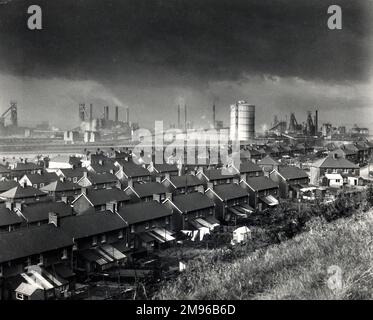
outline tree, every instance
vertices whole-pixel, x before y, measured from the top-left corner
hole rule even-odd
[[[366,199],[370,207],[372,207],[373,205],[373,185],[371,182],[368,186],[366,193]]]

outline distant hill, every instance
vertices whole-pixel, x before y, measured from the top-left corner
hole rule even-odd
[[[373,299],[373,268],[371,263],[373,256],[373,212],[366,213],[328,223],[318,219],[311,222],[307,227],[307,231],[287,241],[248,254],[242,258],[229,258],[232,254],[225,250],[211,250],[188,265],[189,269],[182,274],[175,280],[164,284],[156,295],[154,299]]]

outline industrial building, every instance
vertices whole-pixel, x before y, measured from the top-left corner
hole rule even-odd
[[[104,106],[102,114],[98,117],[94,117],[94,113],[93,104],[90,104],[88,109],[85,103],[80,103],[78,109],[78,114],[80,123],[78,128],[65,132],[64,141],[72,143],[77,140],[82,140],[86,143],[95,142],[102,139],[107,140],[114,140],[121,136],[123,137],[127,137],[131,136],[132,127],[129,118],[129,108],[126,108],[125,117],[125,121],[119,120],[119,107],[115,105],[114,114],[114,120],[110,119],[110,111],[109,106]]]
[[[298,123],[294,113],[290,114],[289,124],[285,121],[281,120],[280,122],[276,115],[272,124],[268,131],[268,132],[273,134],[280,135],[284,133],[289,134],[307,136],[316,136],[319,134],[318,119],[318,110],[316,110],[314,115],[312,118],[312,113],[308,110],[306,121],[302,123]]]
[[[239,101],[234,104],[230,106],[230,139],[232,140],[247,141],[251,140],[255,138],[255,105],[250,104],[245,101]]]

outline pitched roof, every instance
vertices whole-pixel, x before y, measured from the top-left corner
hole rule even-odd
[[[103,212],[84,214],[77,216],[72,216],[64,218],[60,220],[60,228],[67,234],[72,238],[76,239],[88,237],[108,232],[122,229],[127,226],[125,222],[116,214],[109,211],[103,211]]]
[[[88,175],[88,179],[90,180],[93,185],[100,184],[102,184],[116,182],[118,181],[117,177],[113,174],[109,173],[100,173],[102,174],[89,173]]]
[[[126,201],[130,200],[130,198],[125,192],[121,190],[116,188],[115,188],[110,189],[92,190],[90,189],[88,190],[86,196],[89,200],[94,206],[99,205],[105,204],[111,201]]]
[[[209,198],[205,195],[199,192],[193,192],[193,193],[177,195],[173,197],[172,202],[179,210],[183,212],[187,212],[204,209],[207,208],[212,207],[214,206],[214,202]]]
[[[176,164],[169,164],[165,163],[163,164],[153,164],[153,166],[156,170],[157,171],[161,173],[172,172],[178,172],[178,169]]]
[[[35,188],[28,186],[23,187],[19,185],[11,189],[0,194],[0,198],[11,199],[18,199],[36,197],[42,196],[46,196],[47,194]]]
[[[232,178],[237,177],[237,173],[232,171],[236,169],[230,168],[223,168],[221,169],[212,169],[204,170],[203,173],[210,181],[213,180],[221,180],[228,179]]]
[[[0,208],[0,227],[3,227],[16,224],[22,223],[23,219],[20,217],[14,212],[10,210],[3,205]]]
[[[308,178],[308,174],[303,170],[295,166],[280,166],[277,171],[287,180],[300,179],[304,178]]]
[[[109,173],[113,172],[114,173],[118,171],[119,169],[112,163],[107,163],[107,162],[103,164],[93,163],[90,165],[95,172],[98,173]]]
[[[243,197],[248,196],[248,192],[243,188],[236,184],[223,184],[215,186],[214,185],[213,192],[214,192],[224,201]]]
[[[279,162],[278,162],[268,155],[266,156],[262,159],[258,161],[258,165],[279,165]]]
[[[38,222],[41,221],[48,220],[50,212],[56,213],[60,217],[72,216],[73,212],[71,206],[63,202],[46,201],[48,202],[41,202],[26,204],[24,204],[21,210],[22,215],[27,219],[28,223]]]
[[[15,180],[11,180],[7,181],[0,181],[0,192],[4,192],[19,185]]]
[[[339,149],[332,151],[335,153],[342,153],[346,155],[356,155],[357,151],[356,153],[356,150],[352,150],[347,148],[339,148]]]
[[[80,187],[78,184],[68,181],[64,181],[58,180],[40,188],[40,190],[44,191],[53,192],[73,191],[74,190],[80,189]]]
[[[129,225],[142,222],[153,220],[172,215],[172,210],[171,210],[165,206],[154,200],[146,202],[142,202],[130,205],[125,206],[119,209],[119,214]]]
[[[132,187],[139,196],[141,198],[151,196],[154,194],[162,194],[167,192],[167,190],[165,186],[160,183],[156,182],[147,182],[145,183],[134,183]]]
[[[37,184],[44,183],[46,184],[50,183],[59,179],[56,173],[52,173],[45,172],[41,174],[25,174],[32,184]]]
[[[79,168],[75,168],[59,169],[66,178],[71,178],[76,177],[79,179],[85,174],[83,173],[88,171],[87,170],[86,168],[78,167]]]
[[[269,189],[278,188],[278,184],[273,181],[267,177],[263,176],[260,176],[256,177],[251,177],[246,180],[247,185],[251,186],[250,187],[256,191],[266,190]]]
[[[342,157],[338,157],[336,158],[332,156],[334,155],[330,155],[322,159],[320,159],[314,162],[311,166],[321,168],[350,169],[357,169],[360,167],[359,166]]]
[[[204,183],[194,175],[185,175],[183,176],[170,176],[170,179],[169,179],[173,185],[177,188],[181,188],[185,187],[186,184],[188,187],[201,185]]]
[[[5,166],[0,164],[0,174],[6,174],[11,172],[11,170]]]
[[[146,169],[141,166],[131,162],[120,161],[120,163],[122,166],[124,174],[130,178],[135,177],[139,177],[150,176],[150,172]]]
[[[17,162],[12,170],[13,171],[27,171],[38,170],[43,169],[43,166],[30,162],[25,163]]]
[[[240,163],[240,170],[239,168],[240,173],[244,173],[253,172],[262,171],[261,167],[251,161],[245,161]]]
[[[52,224],[46,224],[41,226],[29,228],[22,228],[14,231],[1,234],[0,239],[0,263],[1,263],[17,259],[58,249],[69,247],[73,245],[72,238],[65,234],[60,228],[56,227]]]

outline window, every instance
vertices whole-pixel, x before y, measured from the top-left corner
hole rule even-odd
[[[67,249],[63,249],[62,254],[62,255],[61,259],[64,260],[68,258],[68,253]]]
[[[93,246],[97,245],[97,238],[95,235],[92,239],[92,244]]]
[[[120,230],[118,235],[118,239],[122,239],[124,237],[123,230]]]
[[[332,172],[333,173],[337,173],[337,169],[333,169]]]
[[[16,299],[19,300],[24,300],[24,295],[18,292],[16,292]]]
[[[340,181],[340,179],[336,179],[336,183],[339,183]]]
[[[101,236],[101,243],[106,243],[106,235],[105,234]]]
[[[44,261],[43,255],[41,253],[39,256],[39,263],[37,264],[42,265],[43,265]]]

